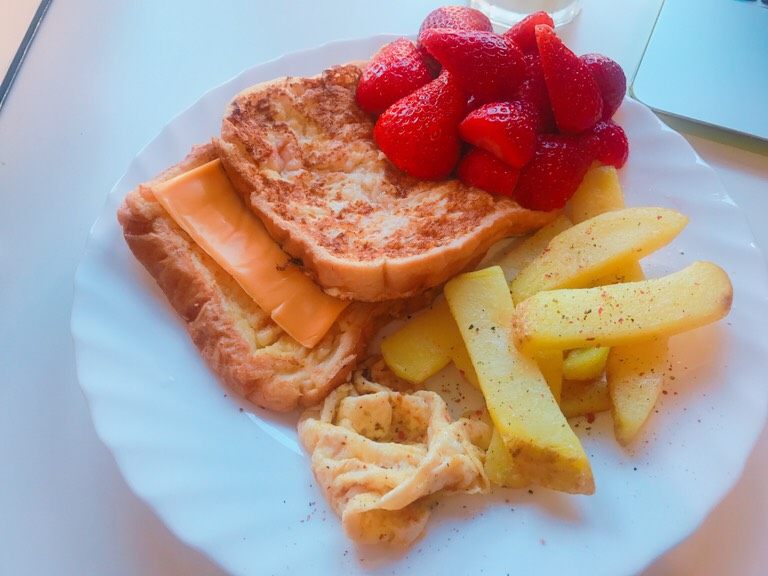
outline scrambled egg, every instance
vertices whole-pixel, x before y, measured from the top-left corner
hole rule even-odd
[[[326,497],[340,517],[345,531],[354,540],[367,543],[386,542],[400,546],[409,545],[423,533],[430,511],[428,496],[443,491],[470,494],[487,492],[490,486],[483,467],[484,451],[473,443],[473,439],[488,435],[484,422],[463,419],[451,421],[445,401],[436,393],[422,390],[411,393],[396,392],[366,379],[358,372],[351,383],[343,385],[328,396],[323,405],[305,412],[298,426],[299,438],[311,456],[313,472]]]

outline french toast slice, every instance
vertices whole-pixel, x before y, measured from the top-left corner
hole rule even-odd
[[[272,321],[269,315],[260,309],[241,287],[182,230],[154,197],[152,186],[215,159],[218,155],[212,144],[196,146],[186,158],[151,181],[139,186],[127,195],[118,212],[118,218],[131,251],[153,277],[185,324],[188,332],[204,359],[223,381],[238,393],[260,406],[275,411],[288,411],[298,406],[307,407],[318,403],[332,390],[346,379],[367,347],[370,338],[390,314],[403,307],[403,303],[372,304],[356,302],[346,307],[330,330],[314,348],[308,350],[290,337]]]
[[[413,179],[393,167],[375,144],[372,134],[374,123],[355,103],[355,90],[361,74],[361,66],[355,63],[334,67],[313,78],[283,78],[253,86],[234,97],[224,114],[220,139],[214,141],[225,168],[234,185],[284,250],[301,261],[303,269],[328,293],[341,298],[362,301],[380,301],[411,296],[438,285],[477,262],[492,244],[504,237],[524,234],[550,221],[556,214],[525,210],[510,198],[495,196],[453,180],[435,182]]]

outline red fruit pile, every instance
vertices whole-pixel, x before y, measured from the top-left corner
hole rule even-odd
[[[543,12],[532,14],[502,35],[493,33],[489,19],[475,9],[459,6],[445,6],[430,13],[420,27],[417,45],[403,37],[382,48],[367,65],[355,93],[359,107],[378,118],[373,133],[378,146],[396,167],[417,179],[444,179],[455,173],[463,183],[497,194],[513,197],[524,207],[539,210],[560,209],[574,193],[593,160],[620,168],[626,162],[629,149],[625,131],[610,119],[622,103],[627,81],[619,64],[599,54],[575,55],[555,33],[551,17]]]

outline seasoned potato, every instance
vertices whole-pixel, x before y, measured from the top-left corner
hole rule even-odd
[[[559,404],[560,400],[563,376],[563,355],[561,350],[544,350],[536,353],[534,357],[540,370],[546,381],[555,399]]]
[[[572,418],[611,410],[611,401],[607,384],[605,380],[600,378],[589,381],[564,381],[561,400],[561,409],[566,418]]]
[[[564,359],[562,368],[563,378],[570,380],[580,380],[578,381],[592,380],[601,376],[604,371],[610,348],[605,347],[590,347],[571,350]]]
[[[445,367],[451,360],[451,346],[460,338],[445,299],[440,299],[423,312],[415,316],[396,332],[385,338],[381,345],[381,353],[386,363],[397,376],[411,382],[419,384]]]
[[[458,340],[451,348],[451,355],[453,362],[462,375],[474,388],[479,389],[480,387],[471,359],[457,328]],[[450,315],[450,311],[446,312]]]
[[[639,262],[635,261],[631,261],[625,263],[610,271],[593,282],[592,286],[601,286],[629,282],[637,282],[645,279],[645,274]]]
[[[514,323],[515,338],[519,348],[528,353],[544,349],[569,349],[590,346],[605,346],[626,345],[649,340],[659,336],[669,336],[713,322],[725,316],[730,309],[732,298],[732,286],[726,273],[717,265],[707,262],[695,262],[683,270],[658,279],[586,289],[564,289],[538,293],[517,306]]]
[[[573,224],[577,224],[601,214],[612,211],[621,209],[625,206],[623,193],[616,169],[611,166],[603,166],[595,163],[588,171],[577,190],[569,201],[567,207],[567,211]]]
[[[510,333],[514,308],[501,267],[494,267],[458,276],[445,285],[445,295],[473,363],[490,415],[507,448],[513,456],[521,474],[533,483],[560,491],[589,494],[594,492],[594,483],[588,459],[579,441],[567,423],[535,361],[519,352],[515,347]]]
[[[549,244],[546,250],[536,258],[517,275],[510,285],[514,302],[519,303],[540,291],[591,286],[596,280],[620,267],[630,264],[670,242],[686,226],[687,218],[678,212],[662,208],[628,208],[602,214],[572,227],[557,235]]]
[[[530,484],[529,480],[524,477],[517,466],[514,459],[509,451],[506,447],[502,438],[498,431],[494,428],[489,446],[486,453],[485,464],[485,472],[491,482],[498,485],[513,488],[523,488]]]
[[[501,267],[507,280],[511,281],[517,274],[544,251],[551,240],[563,231],[571,227],[572,223],[567,217],[560,215],[554,220],[521,242],[513,246],[502,255],[494,259],[495,263]]]
[[[611,349],[606,369],[606,375],[612,406],[615,436],[621,444],[626,445],[634,439],[651,412],[656,402],[662,388],[668,353],[667,338],[657,338],[651,341],[629,346],[617,346]]]
[[[463,341],[445,300],[441,297],[430,307],[413,318],[396,332],[384,339],[381,346],[382,357],[393,372],[400,377],[408,381],[419,384],[442,369],[452,360],[468,382],[477,388],[477,379]]]

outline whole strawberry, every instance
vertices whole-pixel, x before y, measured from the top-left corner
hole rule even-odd
[[[536,54],[526,54],[524,58],[525,70],[525,77],[517,92],[517,99],[527,104],[535,113],[537,131],[541,133],[550,133],[556,131],[556,126],[541,64],[540,57]]]
[[[619,125],[610,120],[598,122],[588,134],[586,138],[586,144],[590,149],[592,154],[595,159],[604,164],[613,166],[618,169],[622,167],[627,161],[629,150],[628,140],[624,131]]]
[[[590,148],[583,142],[583,137],[563,135],[540,135],[533,159],[521,170],[515,193],[516,199],[520,205],[529,209],[547,211],[562,208],[575,192],[585,175],[593,159]]]
[[[420,52],[410,40],[404,38],[400,38],[386,45],[379,50],[364,70],[356,90],[356,100],[361,109],[370,114],[378,115],[388,108],[392,104],[432,80],[430,72]]]
[[[421,45],[422,35],[426,30],[439,28],[459,30],[493,31],[492,25],[488,17],[478,10],[464,6],[444,6],[436,9],[429,13],[422,23],[419,30],[418,37],[418,44]]]
[[[462,159],[458,168],[458,176],[460,181],[469,186],[473,186],[497,195],[514,196],[515,189],[519,174],[519,170],[509,166],[491,154],[481,149],[476,148],[469,151]]]
[[[557,126],[562,132],[576,134],[590,129],[602,117],[602,98],[600,90],[588,68],[556,35],[551,27],[544,25],[536,25],[535,32],[543,71],[549,97]]]
[[[513,26],[503,34],[504,36],[515,43],[522,52],[526,54],[534,54],[538,53],[538,48],[535,35],[535,26],[539,24],[547,25],[554,28],[554,23],[550,15],[543,11],[539,11],[531,14]]]
[[[526,105],[520,102],[499,102],[484,105],[468,114],[459,127],[459,132],[463,140],[489,152],[510,166],[519,168],[525,165],[533,156],[536,144],[536,113]]]
[[[458,133],[458,126],[465,112],[466,96],[450,73],[443,71],[440,76],[389,107],[379,118],[374,127],[374,138],[378,146],[395,166],[410,175],[422,179],[441,179],[450,175],[459,159],[461,145]]]
[[[581,55],[580,60],[586,65],[599,88],[602,96],[603,105],[602,120],[609,120],[620,106],[626,93],[626,77],[620,65],[608,57],[598,54]]]
[[[467,94],[473,97],[477,105],[508,99],[518,87],[524,76],[523,55],[513,43],[494,33],[481,31],[465,31],[442,29],[429,29],[422,34],[422,44],[456,79]]]

